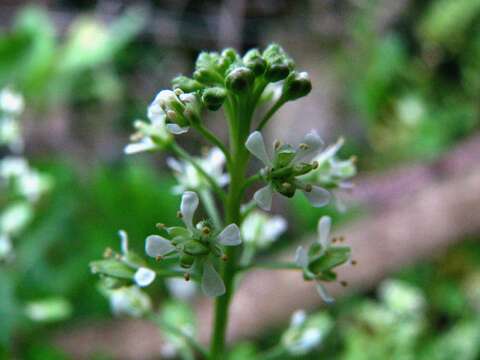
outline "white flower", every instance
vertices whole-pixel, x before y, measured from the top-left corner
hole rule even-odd
[[[323,216],[319,221],[318,226],[318,238],[316,242],[312,244],[308,252],[301,246],[297,248],[295,256],[295,261],[298,266],[303,269],[305,279],[315,281],[317,291],[321,298],[327,303],[333,303],[335,300],[327,291],[321,281],[330,281],[334,280],[336,275],[332,270],[336,267],[341,265],[350,260],[350,248],[343,246],[333,246],[331,240],[330,234],[331,224],[331,218],[327,216]]]
[[[22,157],[16,156],[8,156],[0,160],[0,177],[7,179],[14,177],[19,177],[29,172],[29,168],[28,163],[26,159]]]
[[[23,98],[20,94],[15,92],[8,88],[4,88],[0,93],[0,112],[4,112],[13,115],[19,115],[23,111],[24,107],[24,102]]]
[[[33,215],[33,212],[31,207],[28,203],[24,202],[17,202],[10,205],[0,214],[0,231],[5,234],[15,235],[24,228],[31,219]]]
[[[0,144],[4,144],[8,146],[12,152],[18,153],[22,151],[24,146],[23,140],[21,136],[21,131],[20,126],[18,122],[14,117],[10,116],[0,117]]]
[[[147,255],[155,258],[162,257],[177,251],[180,255],[181,265],[189,269],[198,258],[202,273],[201,287],[205,294],[212,297],[221,296],[225,291],[225,287],[221,278],[218,274],[209,257],[212,254],[218,257],[223,257],[223,253],[219,245],[228,246],[236,246],[241,244],[241,237],[239,227],[235,224],[229,224],[219,233],[211,232],[211,229],[204,222],[200,222],[194,225],[193,218],[199,204],[198,196],[195,192],[187,191],[183,193],[180,208],[181,218],[186,227],[172,227],[164,229],[174,238],[170,240],[158,235],[151,235],[147,237],[145,247]],[[182,258],[190,260],[188,264],[182,262]]]
[[[173,188],[174,193],[180,194],[187,190],[191,190],[200,191],[204,189],[208,189],[210,185],[203,175],[189,162],[179,161],[171,157],[167,159],[167,164],[174,172],[174,174],[179,184]],[[216,181],[219,186],[222,187],[229,183],[229,174],[224,173],[225,157],[222,151],[215,147],[209,150],[205,157],[196,159],[199,166]]]
[[[190,281],[185,281],[179,278],[169,278],[166,280],[166,284],[171,295],[176,298],[182,300],[188,300],[192,298],[195,294],[197,290],[197,287],[195,283]]]
[[[275,149],[275,155],[272,160],[267,152],[262,134],[257,131],[253,132],[248,138],[245,144],[246,148],[266,166],[262,173],[269,184],[258,190],[254,195],[254,199],[258,206],[268,212],[271,208],[272,198],[274,190],[283,194],[289,197],[293,196],[297,188],[303,191],[305,195],[314,207],[321,207],[326,205],[330,199],[330,195],[328,191],[318,186],[313,186],[302,183],[298,177],[299,176],[298,167],[308,167],[309,171],[314,168],[314,164],[306,164],[303,160],[318,151],[323,144],[322,140],[314,130],[306,134],[301,144],[296,149],[286,146]]]
[[[116,315],[126,315],[134,317],[140,317],[151,310],[152,305],[149,296],[143,292],[136,286],[130,286],[128,287],[122,287],[118,289],[109,290],[108,294],[112,311]]]
[[[269,246],[281,236],[287,229],[287,222],[282,216],[269,216],[268,214],[258,211],[252,211],[244,220],[242,223],[241,228],[242,239],[247,243],[255,244],[256,247],[261,248],[265,248]]]
[[[319,313],[309,316],[302,310],[297,310],[292,316],[290,325],[282,337],[282,344],[289,353],[290,355],[297,356],[305,355],[318,346],[329,332],[333,326],[332,321],[328,315]]]
[[[2,260],[6,259],[10,257],[12,253],[12,245],[10,237],[5,234],[0,234],[0,260]]]

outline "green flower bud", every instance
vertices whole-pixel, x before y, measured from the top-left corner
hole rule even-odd
[[[235,49],[231,48],[227,48],[223,50],[221,54],[221,57],[225,59],[231,64],[233,63],[239,59],[239,56]]]
[[[119,278],[132,280],[135,272],[128,266],[122,262],[115,259],[106,259],[104,260],[100,260],[91,262],[90,265],[91,273],[98,274]]]
[[[282,168],[289,165],[293,160],[295,158],[296,152],[291,146],[287,145],[283,145],[276,150],[275,154],[274,163],[274,167],[277,168]]]
[[[180,266],[184,268],[190,268],[193,264],[195,259],[194,256],[187,254],[182,254],[180,258]]]
[[[226,89],[219,87],[206,88],[202,95],[202,101],[203,103],[209,110],[214,111],[218,110],[222,105],[227,95]]]
[[[260,52],[256,49],[252,49],[247,52],[244,56],[243,61],[247,68],[248,68],[254,72],[255,76],[259,76],[263,74],[265,71],[266,67],[266,63],[265,59],[261,56]]]
[[[276,82],[285,79],[289,74],[291,69],[290,69],[289,65],[285,62],[277,62],[275,63],[267,63],[267,68],[265,74],[265,78],[270,82]]]
[[[212,69],[206,68],[198,68],[198,69],[194,71],[193,75],[194,79],[201,83],[209,85],[214,85],[220,83],[221,83],[222,79],[221,76]]]
[[[267,68],[265,74],[266,79],[271,82],[275,82],[286,78],[294,67],[294,63],[282,48],[277,44],[272,44],[266,48],[263,54],[263,56],[267,63]]]
[[[237,93],[242,93],[248,90],[253,84],[255,77],[254,73],[249,69],[245,67],[238,67],[229,72],[226,78],[225,82],[227,89]]]
[[[291,101],[307,95],[311,91],[312,87],[311,82],[309,78],[308,73],[304,72],[297,73],[299,72],[294,71],[288,76],[284,83],[282,91],[283,96],[286,100]]]
[[[188,254],[193,256],[200,255],[205,255],[209,253],[209,248],[202,243],[196,240],[190,240],[185,243],[184,248],[184,252]]]
[[[172,80],[173,89],[180,89],[187,93],[198,91],[204,88],[204,85],[197,81],[188,77],[181,75],[179,76],[178,76]]]

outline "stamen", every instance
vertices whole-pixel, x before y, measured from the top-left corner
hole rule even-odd
[[[318,161],[313,161],[312,164],[312,169],[317,169],[319,165]]]
[[[143,138],[143,134],[140,132],[137,132],[133,133],[130,137],[130,141],[135,142],[141,140]]]
[[[340,281],[340,284],[344,287],[348,286],[348,282],[346,281]]]
[[[163,257],[159,255],[160,256],[156,256],[155,259],[158,263],[160,261],[164,258]]]
[[[179,211],[178,210],[176,215],[177,217],[178,218],[180,219],[183,218],[183,214]]]
[[[282,144],[279,140],[276,139],[273,144],[274,149],[277,150],[279,149]]]
[[[162,230],[167,226],[163,223],[158,223],[155,225],[157,229]]]
[[[299,143],[299,148],[302,150],[308,150],[310,147],[308,144],[302,143],[300,145]]]
[[[221,256],[222,261],[226,262],[227,260],[228,262],[228,256],[226,254],[222,254],[222,258]]]
[[[187,280],[187,283],[190,279],[190,274],[189,272],[185,272],[184,274],[184,278],[186,282]]]
[[[355,260],[351,260],[351,264],[352,266],[356,266],[358,262]]]
[[[311,192],[313,190],[313,186],[310,184],[306,184],[305,187],[305,191],[307,192]]]
[[[203,226],[202,233],[205,235],[209,235],[211,233],[211,229],[209,227],[205,226],[204,228]]]

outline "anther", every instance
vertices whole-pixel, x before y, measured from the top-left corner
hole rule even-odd
[[[335,243],[339,240],[335,237],[333,238],[332,239],[332,243]]]
[[[159,255],[160,256],[156,256],[155,259],[157,262],[162,260],[163,258],[163,257]]]
[[[223,254],[221,258],[223,262],[224,260],[224,262],[228,261],[228,256],[225,254]]]
[[[155,225],[157,229],[162,230],[164,229],[166,225],[163,223],[158,223]]]
[[[189,272],[185,272],[184,275],[184,277],[185,281],[189,281],[190,279],[190,274]]]
[[[180,219],[183,218],[183,214],[179,211],[178,210],[176,215],[177,217],[178,218]]]
[[[291,188],[292,186],[293,185],[287,182],[283,182],[285,183],[282,183],[282,187],[287,190]]]
[[[183,94],[184,93],[180,88],[176,88],[174,91],[177,96],[179,96]]]
[[[314,189],[313,188],[311,184],[306,184],[305,186],[305,190],[306,192],[310,192]]]
[[[133,133],[130,137],[130,141],[134,142],[137,141],[141,140],[143,138],[143,134],[140,132],[137,132]]]
[[[211,233],[211,229],[209,227],[205,226],[204,228],[203,226],[202,233],[205,235],[209,235]]]
[[[340,281],[340,284],[344,287],[348,286],[348,282],[346,281]]]
[[[302,143],[300,145],[299,143],[299,148],[302,150],[308,150],[310,148],[308,144]]]
[[[312,169],[317,169],[319,165],[318,161],[313,161],[312,164]]]
[[[340,242],[344,242],[345,240],[344,236],[340,236],[339,239]]]
[[[350,161],[354,164],[356,163],[358,159],[357,156],[353,155],[350,157]]]
[[[357,261],[355,260],[351,260],[351,265],[355,266],[356,264],[357,266]]]

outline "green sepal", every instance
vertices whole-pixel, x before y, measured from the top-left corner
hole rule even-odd
[[[199,241],[195,240],[189,240],[184,244],[184,248],[183,251],[188,254],[195,256],[200,255],[205,255],[209,253],[209,248],[205,245]]]
[[[312,89],[312,85],[307,73],[304,72],[300,73],[293,71],[288,76],[283,84],[282,95],[285,100],[290,101],[306,96]]]
[[[304,175],[310,172],[313,168],[312,164],[301,162],[303,163],[298,163],[294,165],[293,170],[295,176],[299,176]]]
[[[191,231],[183,227],[173,226],[175,227],[171,227],[165,228],[165,229],[170,236],[174,238],[180,237],[183,238],[188,238],[192,236]]]
[[[91,272],[95,274],[101,274],[118,278],[127,279],[132,280],[134,275],[134,270],[124,263],[118,260],[114,259],[105,259],[103,260],[99,260],[91,262],[90,265]]]
[[[309,263],[308,268],[312,273],[317,274],[330,270],[338,266],[343,264],[349,260],[351,251],[350,247],[338,246],[327,248],[325,253],[320,256]]]
[[[334,272],[330,270],[326,270],[318,275],[317,278],[318,280],[329,281],[327,282],[335,281],[337,277],[337,274]]]
[[[246,67],[234,67],[228,74],[225,80],[225,84],[228,89],[233,92],[238,93],[243,93],[249,90],[253,84],[255,77],[254,73],[250,69]]]
[[[191,255],[187,254],[182,254],[180,258],[180,266],[184,268],[191,268],[195,260],[195,257]]]
[[[291,146],[285,144],[275,151],[274,166],[274,168],[282,168],[288,166],[293,160],[295,158],[296,152]]]

